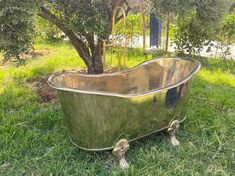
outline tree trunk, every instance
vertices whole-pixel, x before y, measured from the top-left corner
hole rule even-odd
[[[94,57],[96,58],[93,60],[95,60],[94,63],[95,74],[99,74],[103,73],[104,69],[103,71],[103,66],[102,57],[100,54]]]
[[[82,60],[88,60],[92,61],[91,64],[87,65],[87,68],[88,74],[102,74],[104,70],[103,59],[102,60],[102,55],[106,53],[102,53],[103,42],[100,40],[99,39],[97,45],[95,45],[93,40],[94,38],[94,36],[91,36],[87,38],[89,45],[90,45],[91,53],[88,51],[90,55],[93,55],[89,58],[85,58]],[[84,57],[82,56],[81,56],[82,58]]]
[[[101,54],[97,54],[92,57],[82,56],[80,54],[80,57],[84,60],[88,60],[92,62],[88,62],[91,64],[87,64],[86,62],[87,69],[87,73],[90,74],[102,74],[104,70],[103,67],[102,55]]]

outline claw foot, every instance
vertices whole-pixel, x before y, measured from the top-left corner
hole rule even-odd
[[[170,126],[167,130],[167,131],[169,138],[169,139],[171,143],[174,147],[179,146],[180,144],[179,140],[176,138],[176,133],[178,129],[180,126],[180,122],[177,120],[173,121],[170,125]]]
[[[113,156],[114,154],[119,162],[120,167],[123,169],[128,168],[129,166],[129,165],[125,158],[125,154],[129,149],[130,146],[129,145],[128,141],[124,139],[123,139],[119,141],[118,141],[114,147],[113,152],[112,150]]]

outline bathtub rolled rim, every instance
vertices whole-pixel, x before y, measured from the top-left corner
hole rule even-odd
[[[145,96],[149,94],[160,92],[162,91],[171,89],[179,86],[185,83],[191,79],[200,69],[201,68],[201,64],[198,60],[189,58],[175,57],[162,57],[160,58],[155,58],[148,60],[145,61],[133,67],[126,70],[112,73],[106,73],[94,75],[90,75],[81,73],[67,72],[55,74],[49,77],[47,81],[48,85],[54,89],[57,90],[69,92],[86,94],[93,95],[98,95],[115,97],[126,98],[131,98]],[[135,94],[123,94],[107,92],[99,91],[90,91],[75,89],[73,88],[59,87],[54,84],[53,80],[55,77],[67,74],[71,74],[80,75],[84,77],[93,77],[108,76],[113,75],[126,73],[136,69],[144,65],[160,59],[168,59],[181,60],[185,60],[190,61],[196,63],[195,69],[191,71],[191,72],[188,76],[184,77],[181,81],[179,81],[175,84],[169,86],[158,88],[152,90],[139,93]]]

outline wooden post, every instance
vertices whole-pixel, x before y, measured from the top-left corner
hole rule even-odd
[[[123,53],[122,48],[123,50],[122,44],[123,42],[121,37],[119,37],[118,41],[119,39],[119,46],[117,51],[118,65],[118,70],[120,70],[122,57],[122,51]]]
[[[126,62],[127,52],[128,42],[129,40],[127,34],[126,36],[125,42],[124,53],[124,67],[126,67]]]
[[[142,4],[142,12],[143,26],[143,48],[145,51],[146,47],[146,25],[145,27],[146,23],[146,20],[144,10],[144,4]]]
[[[106,63],[106,42],[107,41],[103,40],[103,65],[105,71]]]
[[[166,52],[168,52],[169,44],[169,38],[170,24],[170,13],[168,12],[167,20],[166,33],[166,47],[165,48]]]

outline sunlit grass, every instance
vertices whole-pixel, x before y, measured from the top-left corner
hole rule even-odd
[[[187,114],[188,118],[178,134],[181,142],[181,146],[177,148],[173,148],[162,134],[152,136],[134,143],[127,155],[131,167],[125,171],[120,170],[114,159],[109,152],[91,153],[82,151],[72,145],[67,136],[67,128],[63,119],[63,115],[59,104],[55,103],[46,103],[42,101],[33,88],[32,83],[39,78],[58,71],[83,68],[85,67],[84,63],[77,55],[76,51],[69,45],[65,43],[51,45],[49,44],[41,44],[34,46],[38,50],[47,49],[54,52],[52,55],[29,59],[27,66],[16,67],[9,65],[0,69],[0,175],[98,175],[133,175],[137,176],[142,175],[148,175],[152,176],[159,175],[234,175],[235,157],[235,86],[235,61],[226,61],[219,59],[196,58],[202,62],[202,69],[191,82],[191,92],[188,110]],[[129,67],[135,66],[146,59],[141,50],[129,50],[127,63]],[[114,60],[115,66],[118,60]],[[149,60],[152,56],[147,57]]]

